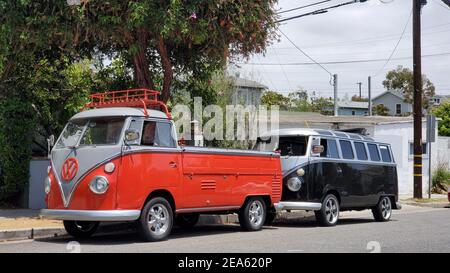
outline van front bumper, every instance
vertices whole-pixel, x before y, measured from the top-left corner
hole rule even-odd
[[[309,202],[281,202],[273,204],[276,210],[276,211],[287,210],[310,210],[314,211],[319,210],[321,209],[322,205],[321,203]]]
[[[132,221],[137,220],[140,216],[141,210],[73,210],[51,209],[41,209],[40,214],[43,218],[57,220],[83,221]]]

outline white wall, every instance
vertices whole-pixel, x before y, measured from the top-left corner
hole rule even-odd
[[[383,124],[379,124],[374,127],[374,134],[373,136],[377,141],[384,142],[391,144],[395,160],[397,162],[398,170],[399,194],[412,196],[413,192],[413,156],[409,154],[409,143],[413,141],[413,122],[405,122],[407,123]],[[423,177],[422,181],[423,185],[423,196],[426,196],[428,192],[428,167],[429,153],[423,156],[423,169],[422,167]],[[433,143],[431,152],[432,158],[432,170],[437,161],[437,144]],[[422,128],[423,128],[422,134],[424,143],[426,140],[426,122],[423,122]],[[435,133],[437,138],[437,129]]]
[[[443,163],[441,164],[446,164],[447,168],[450,169],[450,137],[440,136],[437,139],[437,160],[438,164]]]

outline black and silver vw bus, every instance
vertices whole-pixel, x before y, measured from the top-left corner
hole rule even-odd
[[[390,144],[376,142],[370,137],[346,132],[315,129],[281,129],[265,134],[258,138],[256,149],[267,151],[278,151],[281,155],[283,178],[283,186],[282,199],[280,203],[275,204],[277,211],[284,210],[307,210],[314,211],[318,222],[326,226],[331,226],[337,223],[340,211],[371,209],[376,221],[389,221],[393,209],[399,209],[397,171]]]

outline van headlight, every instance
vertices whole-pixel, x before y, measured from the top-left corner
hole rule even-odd
[[[302,182],[300,178],[296,176],[292,177],[287,180],[287,186],[289,190],[295,192],[300,190],[302,185]]]
[[[48,176],[47,176],[44,181],[44,188],[45,194],[49,194],[51,189],[51,178]]]
[[[109,186],[109,183],[106,177],[100,176],[95,176],[91,181],[89,185],[90,190],[96,194],[104,194],[107,190]]]

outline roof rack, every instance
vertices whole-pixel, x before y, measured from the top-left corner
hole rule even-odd
[[[113,91],[91,94],[90,96],[91,102],[85,105],[84,109],[94,108],[121,107],[135,107],[144,108],[144,114],[149,117],[147,109],[148,108],[164,111],[169,119],[171,119],[171,116],[165,103],[158,101],[157,96],[161,93],[158,91],[143,88],[139,89],[133,89],[127,90]]]

